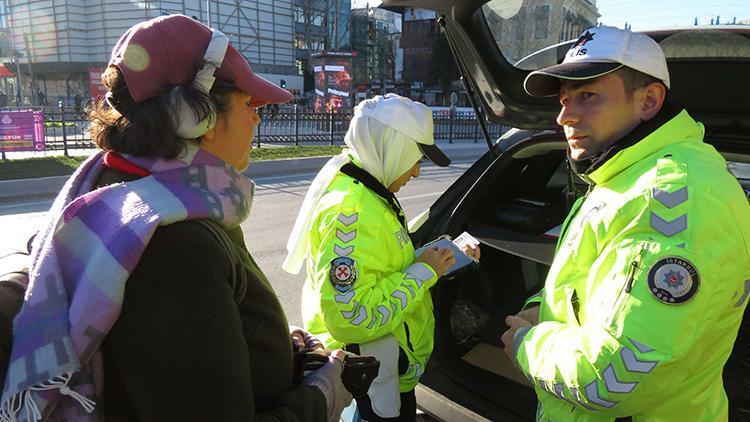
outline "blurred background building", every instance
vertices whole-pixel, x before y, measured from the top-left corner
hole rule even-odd
[[[179,13],[187,15],[222,31],[228,35],[232,43],[252,64],[254,70],[264,77],[291,90],[302,92],[304,82],[295,65],[293,8],[291,0],[187,0],[165,1],[89,0],[0,0],[0,45],[5,38],[8,42],[0,56],[0,60],[9,71],[21,74],[20,93],[24,104],[56,103],[60,100],[70,103],[79,95],[85,98],[96,94],[96,77],[106,65],[111,49],[122,34],[135,23],[165,14]],[[14,78],[1,78],[0,85],[13,98],[12,92],[18,92]]]

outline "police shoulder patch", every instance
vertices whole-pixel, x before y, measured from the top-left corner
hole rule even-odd
[[[699,288],[700,282],[700,277],[698,272],[694,265],[686,259],[681,257],[672,256],[662,258],[655,262],[648,271],[648,284],[650,292],[659,300],[667,304],[675,305],[685,303],[695,296]]]
[[[348,257],[343,257],[339,256],[331,261],[331,268],[329,274],[329,278],[333,286],[338,292],[343,293],[348,292],[352,287],[357,278],[357,274],[354,260]]]

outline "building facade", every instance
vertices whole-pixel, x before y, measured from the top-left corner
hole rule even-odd
[[[412,84],[415,89],[420,90],[427,84],[431,74],[433,45],[440,35],[440,29],[437,19],[437,14],[432,11],[421,9],[405,8],[403,15],[403,29],[400,46],[403,51],[403,64],[402,79]]]
[[[351,52],[351,0],[293,0],[294,44],[295,64],[297,75],[304,78],[304,87],[302,92],[312,91],[314,87],[313,74],[311,55],[324,51],[336,51]]]
[[[358,54],[354,59],[354,80],[359,100],[374,95],[395,91],[396,83],[400,80],[402,64],[398,60],[402,60],[399,48],[401,37],[401,14],[378,8],[360,8],[352,10],[352,49]]]
[[[600,15],[596,6],[595,0],[524,0],[518,9],[509,12],[503,3],[491,2],[484,6],[484,10],[487,21],[491,28],[496,42],[503,47],[503,53],[509,61],[513,63],[540,49],[568,40],[578,37],[586,28],[596,25]]]
[[[2,59],[10,69],[19,68],[21,73],[21,93],[25,104],[39,104],[41,91],[48,102],[70,101],[77,95],[90,96],[91,75],[95,75],[106,66],[111,50],[121,35],[131,26],[141,21],[167,14],[180,13],[194,18],[226,33],[237,50],[250,61],[255,72],[278,84],[283,79],[288,89],[302,89],[302,78],[297,75],[293,45],[294,31],[291,0],[213,0],[145,1],[109,0],[3,0],[0,4],[0,25],[10,38],[11,49],[23,55],[18,66],[7,57]]]

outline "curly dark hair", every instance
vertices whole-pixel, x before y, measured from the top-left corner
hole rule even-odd
[[[111,93],[111,101],[117,105],[116,110],[104,100],[92,106],[89,112],[89,132],[93,141],[102,149],[145,157],[160,157],[166,159],[174,159],[184,152],[186,140],[177,135],[172,113],[173,109],[166,94],[174,87],[166,87],[162,95],[138,102],[132,99],[122,74],[117,67],[111,66],[102,75],[102,83]],[[182,86],[184,96],[196,115],[202,119],[214,112],[222,116],[230,111],[231,94],[240,91],[231,84],[217,79],[208,95],[188,85]]]

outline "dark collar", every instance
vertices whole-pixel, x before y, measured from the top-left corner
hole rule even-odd
[[[570,149],[567,150],[567,157],[573,171],[579,175],[587,175],[593,172],[622,150],[634,145],[673,118],[683,109],[681,107],[671,104],[665,104],[656,116],[650,120],[642,122],[621,139],[599,153],[591,157],[580,160],[573,159],[570,155]]]
[[[351,177],[360,182],[366,187],[384,199],[392,208],[403,227],[406,228],[405,216],[400,204],[393,193],[391,192],[373,176],[363,169],[350,162],[340,168],[341,172]]]

